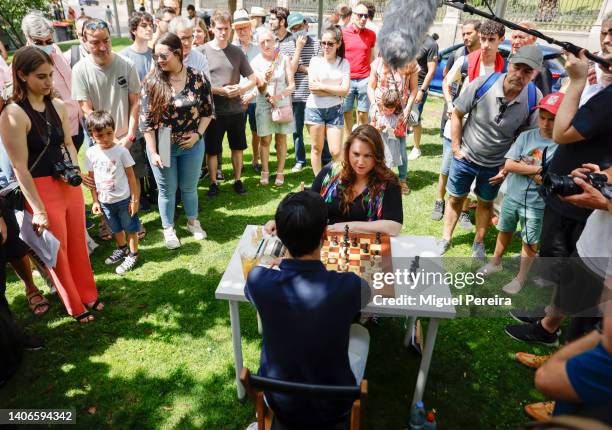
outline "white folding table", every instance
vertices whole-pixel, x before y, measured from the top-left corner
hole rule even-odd
[[[245,284],[239,252],[243,249],[254,246],[251,240],[252,235],[255,231],[256,226],[248,224],[231,258],[215,293],[217,299],[228,300],[229,305],[237,389],[238,396],[241,400],[245,395],[245,391],[239,379],[240,372],[243,366],[239,310],[239,302],[245,302],[244,288]],[[387,316],[404,317],[426,317],[430,318],[413,398],[413,404],[422,399],[435,344],[439,320],[443,319],[454,318],[456,312],[454,306],[446,305],[438,307],[434,305],[416,305],[378,306],[371,302],[365,307],[364,312]],[[420,256],[421,268],[426,272],[444,271],[437,252],[434,238],[429,236],[401,235],[391,238],[391,248],[393,259],[393,270],[399,270],[410,269],[411,257]],[[395,285],[395,292],[396,298],[405,295],[434,295],[438,298],[446,298],[451,297],[450,286],[443,284],[419,286],[414,289],[407,285]]]

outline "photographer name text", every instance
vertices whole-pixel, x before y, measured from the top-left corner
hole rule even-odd
[[[490,297],[481,297],[469,294],[454,296],[456,297],[440,297],[433,294],[415,296],[404,294],[397,297],[385,297],[381,295],[373,295],[373,304],[377,306],[429,306],[439,308],[447,306],[512,306],[512,299],[507,297],[501,297],[497,295]]]

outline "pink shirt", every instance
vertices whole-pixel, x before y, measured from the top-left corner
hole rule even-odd
[[[72,100],[71,91],[72,84],[70,64],[64,57],[57,45],[54,45],[54,50],[51,56],[54,62],[53,71],[53,85],[60,97],[65,102],[71,129],[71,135],[74,136],[78,134],[79,125],[82,114],[78,102],[74,100]]]
[[[343,39],[345,46],[345,58],[349,61],[351,73],[349,78],[356,79],[367,78],[370,73],[370,60],[371,50],[375,47],[376,41],[376,35],[372,30],[365,28],[359,32],[356,25],[352,24],[342,29]]]

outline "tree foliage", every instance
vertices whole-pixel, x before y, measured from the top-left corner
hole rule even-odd
[[[10,40],[18,47],[26,43],[25,38],[21,31],[21,22],[24,16],[31,10],[40,10],[48,13],[50,2],[46,0],[0,0],[0,26],[7,35]]]

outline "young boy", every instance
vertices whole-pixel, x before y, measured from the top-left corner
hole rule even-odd
[[[275,217],[277,235],[291,254],[279,264],[280,271],[256,266],[249,274],[245,288],[246,298],[257,307],[263,326],[263,339],[259,375],[294,382],[330,385],[357,385],[363,378],[369,345],[369,334],[364,327],[351,323],[370,299],[370,291],[366,282],[353,273],[328,272],[321,261],[321,243],[325,234],[328,215],[326,205],[318,194],[307,191],[288,194],[278,206]],[[351,400],[310,399],[275,393],[265,393],[266,399],[280,421],[289,426],[293,425],[320,428],[337,423],[345,419],[351,408]]]
[[[105,264],[110,265],[122,262],[116,269],[116,273],[121,275],[131,270],[136,266],[138,259],[138,234],[140,223],[137,213],[139,208],[139,188],[133,168],[135,163],[128,150],[115,141],[115,123],[111,115],[104,111],[95,111],[87,118],[87,124],[90,135],[96,144],[87,149],[85,160],[85,167],[89,174],[95,181],[96,189],[92,191],[93,204],[92,211],[95,215],[103,212],[115,237],[118,248],[105,260]],[[126,232],[128,240],[126,243]]]
[[[400,105],[400,96],[397,90],[387,89],[381,96],[381,105],[380,109],[376,108],[372,110],[372,126],[378,129],[383,139],[385,147],[385,164],[390,168],[402,165],[399,138],[395,136],[395,130],[399,122],[401,109],[397,109]]]
[[[537,253],[537,247],[540,237],[545,204],[537,190],[541,181],[542,160],[544,149],[547,148],[546,161],[550,161],[555,151],[557,146],[552,140],[552,133],[556,114],[563,98],[563,93],[551,93],[542,99],[536,108],[539,108],[538,128],[532,129],[521,133],[506,155],[505,169],[510,173],[507,178],[507,188],[502,205],[499,221],[497,227],[499,231],[494,255],[491,261],[480,269],[479,272],[488,275],[502,270],[502,257],[510,243],[518,222],[521,224],[522,247],[519,273],[513,280],[501,289],[508,294],[516,294],[521,290],[525,282],[534,257]]]

